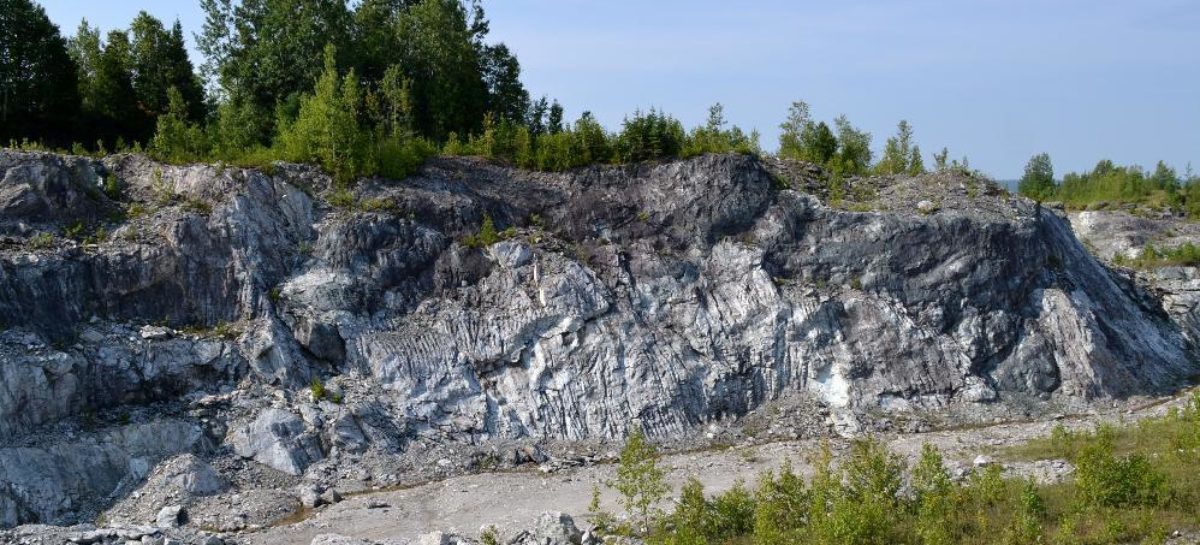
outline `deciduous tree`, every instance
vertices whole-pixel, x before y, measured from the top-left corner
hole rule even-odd
[[[1025,167],[1024,174],[1019,183],[1018,188],[1019,193],[1039,201],[1053,197],[1057,188],[1054,178],[1053,169],[1050,157],[1046,152],[1032,156]]]
[[[66,43],[56,26],[52,24],[41,7],[28,0],[0,0],[0,141],[25,138],[67,145],[79,102],[76,68],[67,51]]]

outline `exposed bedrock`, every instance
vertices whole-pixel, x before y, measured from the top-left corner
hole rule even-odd
[[[660,164],[588,168],[563,174],[528,173],[467,159],[438,159],[405,181],[363,180],[348,197],[312,169],[280,164],[271,173],[220,166],[167,166],[132,155],[96,160],[5,151],[0,160],[0,435],[0,524],[78,521],[84,512],[50,502],[50,495],[117,498],[151,472],[125,458],[155,464],[184,453],[208,460],[247,460],[291,477],[310,477],[312,467],[373,451],[401,455],[415,438],[477,445],[508,441],[589,441],[620,437],[635,425],[662,439],[689,437],[710,422],[742,416],[781,398],[806,398],[827,407],[843,431],[870,414],[934,412],[969,416],[976,408],[1064,406],[1171,391],[1196,374],[1196,320],[1164,306],[1161,294],[1108,269],[1084,249],[1063,217],[979,180],[949,173],[871,180],[878,197],[866,206],[845,207],[804,191],[822,184],[809,170],[738,155],[709,156]],[[137,455],[115,435],[155,421],[158,408],[196,433]],[[77,455],[47,446],[71,441],[70,433],[100,445]],[[8,468],[28,460],[45,468],[40,485]],[[494,241],[477,235],[486,215],[501,231]],[[122,422],[121,413],[138,409],[136,423]]]

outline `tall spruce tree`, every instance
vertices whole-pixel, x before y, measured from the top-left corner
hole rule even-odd
[[[126,32],[114,30],[108,33],[96,66],[96,72],[87,87],[90,95],[90,114],[95,136],[103,140],[110,149],[120,142],[130,143],[143,133],[147,117],[138,107],[135,98],[132,80],[130,44]]]
[[[153,118],[168,111],[170,107],[168,90],[174,86],[183,101],[188,119],[194,122],[200,121],[204,118],[203,90],[188,57],[180,24],[177,20],[169,32],[158,19],[143,11],[133,21],[130,26],[131,42],[131,58],[134,92],[140,108]]]
[[[323,73],[317,81],[313,94],[303,96],[300,101],[299,114],[294,122],[282,127],[278,141],[288,160],[319,163],[341,183],[347,183],[372,169],[375,156],[369,141],[370,135],[361,126],[358,119],[362,97],[358,79],[352,70],[343,77],[339,77],[336,61],[336,48],[331,45],[325,49]]]

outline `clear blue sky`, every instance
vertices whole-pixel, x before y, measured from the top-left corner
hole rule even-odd
[[[791,101],[805,99],[818,119],[831,119],[841,112],[874,135],[877,151],[902,117],[910,120],[926,157],[946,145],[954,156],[968,155],[973,166],[1000,178],[1017,178],[1029,156],[1042,151],[1050,153],[1058,173],[1089,168],[1101,157],[1150,167],[1161,158],[1181,169],[1190,161],[1200,171],[1200,2],[1193,0],[998,0],[830,1],[763,0],[742,2],[698,0],[485,0],[494,39],[506,42],[517,52],[529,91],[560,99],[572,119],[586,108],[612,129],[635,107],[659,106],[690,125],[702,122],[711,103],[723,102],[729,121],[762,131],[766,148],[774,149],[779,126]],[[105,29],[125,26],[142,7],[166,21],[179,17],[190,37],[204,22],[196,0],[42,0],[52,19],[71,34],[82,16]]]

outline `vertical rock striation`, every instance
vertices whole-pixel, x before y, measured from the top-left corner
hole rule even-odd
[[[330,206],[331,182],[311,169],[280,164],[272,173],[215,166],[166,166],[128,155],[98,161],[5,151],[0,156],[0,431],[0,523],[78,520],[48,497],[84,498],[64,488],[81,483],[91,496],[122,493],[116,482],[143,479],[152,465],[179,454],[252,461],[297,477],[322,460],[371,451],[402,453],[413,436],[476,445],[509,440],[587,441],[620,437],[635,425],[657,438],[685,438],[709,422],[746,414],[783,397],[809,397],[831,409],[834,423],[852,428],[870,414],[929,411],[967,415],[982,407],[1047,407],[1171,391],[1197,372],[1195,320],[1164,311],[1159,299],[1092,258],[1059,215],[971,178],[949,174],[876,180],[871,204],[853,211],[798,189],[821,185],[809,172],[744,156],[709,156],[659,164],[588,168],[562,174],[527,173],[466,159],[435,159],[411,180],[362,180],[352,206]],[[148,471],[121,466],[126,446],[102,433],[142,433],[116,415],[130,407],[153,407],[192,422],[197,435],[136,454]],[[43,451],[93,414],[107,431],[79,431],[106,446],[87,454]],[[496,241],[473,243],[486,216],[503,231]]]

